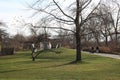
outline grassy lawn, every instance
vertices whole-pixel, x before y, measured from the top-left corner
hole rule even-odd
[[[61,49],[57,49],[57,51],[61,51],[63,53],[57,53],[51,52],[48,50],[44,52],[39,55],[35,62],[32,61],[31,56],[29,51],[19,52],[14,55],[6,56],[0,56],[0,80],[120,80],[120,60],[109,58],[101,57],[99,56],[82,53],[83,59],[82,63],[72,64],[70,64],[71,62],[75,60],[75,50],[70,49],[60,48]]]

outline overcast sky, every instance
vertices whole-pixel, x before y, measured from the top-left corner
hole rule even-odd
[[[18,26],[15,25],[15,19],[20,18],[31,19],[29,18],[31,14],[30,13],[27,7],[28,5],[27,4],[32,2],[34,0],[0,0],[0,21],[6,22],[8,26],[8,32],[13,35],[17,33],[19,30]]]
[[[35,21],[35,17],[34,19],[30,17],[32,14],[31,10],[28,9],[28,4],[32,3],[32,2],[36,0],[0,0],[0,21],[1,21],[5,22],[8,26],[8,27],[7,31],[12,35],[17,34],[15,33],[19,33],[28,34],[28,30],[25,28],[23,28],[23,26],[17,24],[16,20],[22,20],[23,19],[29,22],[34,22]],[[71,2],[74,0],[69,0],[69,2]],[[94,1],[98,1],[100,0],[96,0]],[[63,0],[59,0],[61,1]],[[26,29],[26,33],[25,31]]]

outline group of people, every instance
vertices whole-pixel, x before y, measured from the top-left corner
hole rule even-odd
[[[90,52],[92,53],[97,52],[95,53],[99,53],[99,47],[97,46],[96,48],[92,47],[91,48]]]

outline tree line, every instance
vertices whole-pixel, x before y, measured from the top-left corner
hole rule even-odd
[[[25,26],[31,27],[30,28],[34,35],[36,35],[38,30],[40,32],[45,32],[46,30],[44,29],[47,29],[55,31],[60,35],[58,36],[62,36],[64,35],[64,40],[65,38],[67,41],[68,37],[71,44],[75,44],[74,48],[76,49],[76,62],[78,61],[82,61],[81,51],[85,48],[87,47],[87,48],[91,46],[97,46],[114,49],[118,49],[120,46],[118,45],[119,43],[120,28],[119,24],[120,18],[120,5],[118,0],[101,0],[97,1],[93,0],[74,0],[76,1],[69,0],[71,1],[65,0],[61,1],[55,0],[37,0],[32,4],[28,7],[34,11],[34,14],[32,15],[36,15],[40,18],[38,23],[33,25],[32,23],[25,23],[24,27]],[[67,33],[67,34],[60,34],[63,32]],[[72,27],[71,29],[66,27]],[[62,25],[57,25],[59,24],[64,24]],[[54,24],[56,25],[53,25]]]
[[[66,30],[69,31],[74,34],[76,45],[76,61],[82,61],[81,51],[82,49],[82,43],[85,42],[96,42],[96,45],[99,46],[101,45],[101,42],[105,42],[105,46],[110,46],[111,43],[112,47],[114,43],[115,47],[119,46],[117,45],[119,41],[118,42],[119,30],[120,30],[119,28],[120,10],[120,6],[119,1],[115,0],[99,0],[99,1],[94,3],[94,1],[92,0],[76,0],[70,3],[71,2],[67,2],[67,0],[62,1],[52,0],[47,1],[37,0],[34,4],[29,7],[34,10],[35,10],[35,12],[42,14],[40,15],[44,14],[47,16],[46,19],[50,19],[52,21],[60,22],[67,25],[72,25],[74,29],[72,30]],[[66,28],[65,26],[59,29],[65,30]],[[51,28],[55,28],[57,27],[53,27]],[[40,25],[39,27],[41,27]],[[90,7],[92,8],[89,8]]]

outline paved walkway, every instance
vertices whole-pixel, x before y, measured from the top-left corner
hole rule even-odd
[[[93,53],[95,55],[99,55],[104,57],[108,57],[118,59],[120,59],[120,55],[109,54],[101,53]],[[88,52],[85,53],[88,53],[93,54],[89,52]],[[83,50],[83,52],[84,52],[84,51]]]

